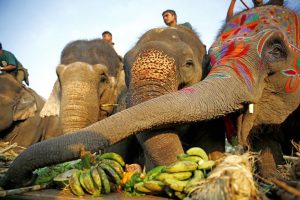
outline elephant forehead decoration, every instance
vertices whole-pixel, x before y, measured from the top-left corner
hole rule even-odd
[[[146,49],[138,55],[136,60],[133,64],[132,69],[132,78],[131,80],[134,85],[146,79],[158,80],[160,82],[164,82],[164,80],[166,80],[171,81],[172,85],[176,85],[175,82],[176,71],[175,62],[174,58],[170,57],[161,51],[154,49]],[[177,88],[171,88],[175,90]]]
[[[249,51],[253,51],[253,48],[250,44],[257,40],[256,51],[259,59],[261,59],[261,53],[266,41],[276,32],[282,37],[296,55],[293,63],[291,63],[292,68],[285,70],[281,70],[283,75],[288,76],[288,80],[286,84],[286,92],[292,92],[296,90],[298,86],[300,71],[299,46],[300,35],[299,34],[300,21],[297,13],[293,12],[286,8],[277,6],[264,6],[246,11],[237,16],[227,23],[222,33],[212,46],[209,51],[211,63],[214,67],[210,73],[210,78],[230,78],[230,76],[219,72],[216,68],[222,67],[226,63],[226,65],[233,69],[238,76],[247,86],[249,91],[252,91],[254,82],[253,76],[250,70],[241,58],[246,55]],[[295,81],[294,87],[290,85],[294,77]]]

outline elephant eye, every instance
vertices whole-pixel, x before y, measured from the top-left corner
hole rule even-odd
[[[268,46],[269,46],[267,53],[268,54],[267,58],[269,62],[273,62],[287,58],[287,50],[284,44],[281,40],[277,39],[274,39],[274,40],[270,42]]]
[[[193,65],[193,60],[192,59],[188,59],[186,62],[186,67],[192,67]]]
[[[105,74],[101,74],[100,77],[100,82],[102,83],[107,82],[108,79],[106,75]]]

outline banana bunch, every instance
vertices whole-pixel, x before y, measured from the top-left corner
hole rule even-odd
[[[143,181],[136,183],[134,186],[135,191],[146,194],[157,195],[166,195],[172,198],[176,198],[182,199],[186,197],[195,187],[198,182],[206,178],[208,170],[209,172],[215,164],[215,162],[209,159],[205,151],[201,148],[197,147],[189,148],[185,153],[177,155],[177,161],[171,165],[165,166],[158,166],[147,172]]]
[[[119,155],[110,151],[109,153],[105,153],[97,157],[97,164],[92,166],[88,169],[77,170],[70,176],[69,181],[69,186],[72,193],[78,196],[82,196],[86,193],[90,194],[96,197],[101,195],[99,194],[106,194],[112,191],[116,191],[120,186],[124,171],[123,168],[125,165],[123,158]]]

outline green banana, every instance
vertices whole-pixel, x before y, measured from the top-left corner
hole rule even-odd
[[[78,170],[74,172],[69,179],[69,185],[72,193],[78,196],[83,196],[85,194],[84,191],[81,186],[79,179],[79,177],[81,173],[82,172]]]
[[[175,191],[174,195],[178,198],[182,200],[186,197],[186,194],[185,194],[181,192]]]
[[[107,175],[106,175],[104,170],[99,166],[97,166],[97,170],[101,178],[102,188],[102,193],[106,194],[110,193],[110,186],[109,181]]]
[[[121,184],[121,180],[119,176],[114,169],[110,166],[104,163],[100,162],[99,165],[112,180],[112,182],[113,180],[115,184],[119,185]]]
[[[69,185],[69,179],[72,175],[75,172],[79,170],[75,169],[72,169],[67,171],[66,171],[60,174],[53,178],[53,181],[55,185],[56,186],[61,189],[64,188]]]
[[[106,159],[115,160],[117,162],[123,167],[125,166],[125,163],[123,159],[119,154],[112,152],[107,152],[109,153],[105,153],[99,156],[99,160],[101,161],[102,159]]]
[[[134,185],[134,189],[142,193],[144,193],[148,194],[152,192],[152,191],[147,188],[144,186],[144,182],[140,182],[135,184]]]
[[[100,191],[102,187],[101,181],[101,178],[97,169],[96,166],[93,166],[91,169],[91,173],[90,171],[93,180],[96,186]]]
[[[178,172],[193,171],[197,169],[198,165],[197,163],[190,161],[178,161],[164,168],[163,172],[174,173],[174,172]]]
[[[83,171],[82,171],[79,177],[79,180],[81,185],[84,189],[86,191],[90,194],[92,194],[94,196],[100,196],[100,189],[96,188],[94,184],[93,180],[91,176],[90,170],[85,170]]]
[[[151,180],[156,179],[154,178],[164,170],[166,166],[162,165],[158,166],[157,166],[150,170],[150,172],[149,170],[145,176],[145,180]]]
[[[154,192],[159,192],[163,191],[163,188],[165,185],[163,182],[155,180],[149,180],[144,182],[144,186],[148,189]]]
[[[182,153],[182,154],[178,154],[177,157],[178,160],[185,161],[189,161],[198,162],[204,159],[200,158],[202,157],[189,155]]]
[[[186,179],[186,181],[182,181],[170,178],[171,179],[166,179],[164,180],[165,184],[169,186],[172,189],[179,192],[182,192],[186,186],[188,182]]]
[[[106,164],[113,168],[121,179],[123,178],[124,171],[123,168],[117,161],[108,159],[104,159],[102,160],[101,161],[101,162]]]
[[[191,177],[192,176],[192,172],[191,172],[187,171],[189,172],[184,172],[168,173],[162,173],[157,175],[155,179],[160,181],[164,181],[166,179],[173,178],[179,180],[185,180]]]
[[[187,194],[191,192],[192,190],[193,189],[194,189],[198,182],[199,183],[203,178],[204,180],[204,175],[202,171],[203,170],[195,170],[194,172],[194,176],[189,180],[185,188],[184,187],[184,192]]]
[[[199,162],[198,165],[198,169],[205,169],[203,170],[213,169],[211,168],[215,165],[215,161],[211,160],[209,160],[207,161]]]
[[[189,155],[192,156],[198,156],[202,158],[202,159],[206,161],[208,160],[208,156],[204,150],[202,148],[198,147],[193,147],[189,149],[185,152]]]

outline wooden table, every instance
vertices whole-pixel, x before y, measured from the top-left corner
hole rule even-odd
[[[46,189],[45,190],[28,192],[21,195],[15,195],[9,196],[4,199],[9,200],[166,200],[170,198],[165,198],[161,197],[153,196],[148,195],[139,197],[133,197],[129,196],[122,192],[115,193],[111,193],[107,195],[103,195],[99,197],[96,198],[89,195],[81,196],[83,197],[78,197],[66,190]]]

